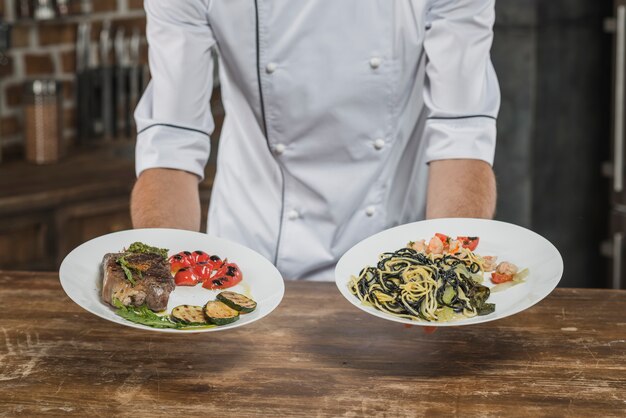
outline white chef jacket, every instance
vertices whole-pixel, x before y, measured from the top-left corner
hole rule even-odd
[[[209,211],[208,232],[249,246],[271,260],[287,279],[333,280],[333,268],[339,257],[355,243],[385,228],[424,218],[428,161],[461,158],[493,162],[496,132],[495,121],[499,107],[499,87],[490,59],[494,17],[494,0],[146,0],[147,32],[152,80],[135,113],[138,129],[136,156],[136,173],[155,167],[181,169],[201,177],[210,152],[209,136],[214,127],[209,105],[214,73],[211,49],[217,48],[225,118],[220,138],[217,171]]]

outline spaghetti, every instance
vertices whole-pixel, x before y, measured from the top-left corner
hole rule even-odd
[[[370,305],[381,311],[403,318],[414,320],[437,321],[451,320],[460,317],[470,317],[489,314],[495,310],[495,304],[485,302],[490,294],[489,288],[482,285],[485,260],[467,248],[460,248],[452,254],[443,252],[438,254],[422,252],[410,247],[406,247],[393,252],[381,253],[376,267],[364,267],[358,276],[353,276],[349,284],[350,291],[360,299],[362,303]]]

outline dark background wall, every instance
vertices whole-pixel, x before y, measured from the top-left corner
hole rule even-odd
[[[607,277],[608,261],[600,256],[600,244],[607,231],[609,208],[609,194],[606,180],[601,175],[601,163],[608,158],[610,139],[611,64],[612,38],[603,32],[603,20],[612,14],[612,3],[583,0],[498,0],[494,42],[492,56],[500,81],[502,92],[502,104],[498,124],[498,145],[495,164],[499,193],[497,219],[528,227],[548,238],[562,252],[566,271],[561,286],[604,287],[608,283],[597,278]]]

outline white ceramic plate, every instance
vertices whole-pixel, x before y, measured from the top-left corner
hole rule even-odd
[[[516,225],[491,220],[452,218],[454,219],[438,219],[406,224],[383,231],[364,240],[353,247],[339,260],[335,270],[336,284],[345,298],[358,308],[372,315],[392,321],[415,325],[442,326],[454,326],[476,324],[495,320],[509,316],[529,308],[543,299],[556,287],[563,273],[563,262],[560,253],[549,241],[534,232]],[[358,275],[363,267],[376,265],[379,254],[400,249],[410,241],[429,239],[437,232],[452,236],[478,236],[480,240],[476,253],[483,255],[498,255],[498,261],[508,261],[517,265],[520,269],[527,268],[531,271],[525,282],[499,292],[492,293],[487,302],[496,303],[496,309],[492,314],[448,322],[438,322],[416,321],[397,317],[362,304],[358,298],[350,293],[348,284],[352,275]],[[494,287],[489,278],[485,275],[484,285]]]
[[[72,300],[88,311],[107,320],[131,327],[153,331],[183,333],[222,331],[251,323],[267,315],[277,307],[281,301],[284,293],[284,282],[279,272],[269,261],[259,254],[241,245],[219,238],[196,232],[170,229],[137,229],[118,232],[102,236],[89,241],[74,249],[64,260],[60,268],[60,278],[63,289]],[[210,254],[216,254],[238,264],[243,274],[243,281],[236,286],[228,289],[252,297],[257,303],[257,309],[251,313],[242,314],[239,320],[231,324],[210,328],[185,330],[152,328],[125,320],[114,313],[114,308],[103,302],[101,297],[102,275],[101,265],[103,256],[107,253],[117,252],[137,241],[154,246],[169,249],[169,256],[185,250],[202,250]],[[203,305],[210,300],[214,300],[219,290],[204,289],[200,284],[194,287],[176,287],[169,297],[167,312],[171,312],[174,307],[182,304]]]

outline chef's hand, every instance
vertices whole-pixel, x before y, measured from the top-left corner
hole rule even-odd
[[[429,172],[426,219],[453,217],[482,218],[491,219],[495,213],[496,195],[496,186],[495,177],[492,167],[487,163],[481,160],[461,159],[432,161],[429,165]]]
[[[179,170],[157,168],[145,170],[141,173],[133,189],[131,199],[131,215],[134,228],[172,228],[199,231],[200,227],[201,214],[198,186],[198,177],[193,174]]]

